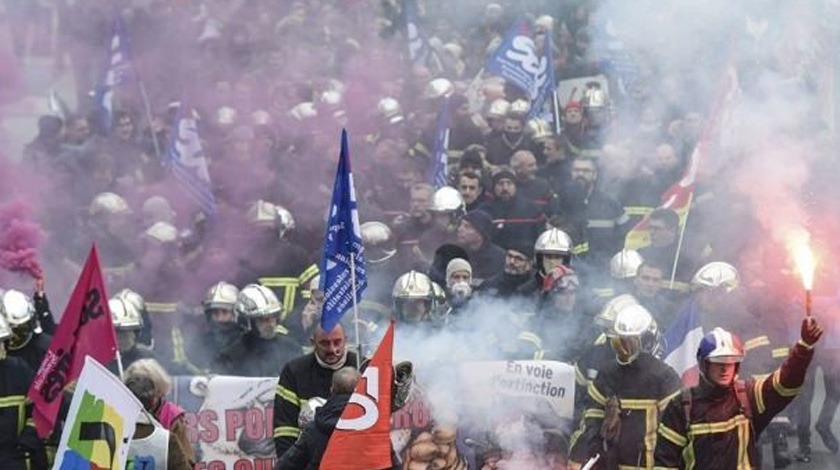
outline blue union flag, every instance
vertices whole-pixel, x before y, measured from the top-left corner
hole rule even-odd
[[[320,288],[324,293],[324,302],[321,323],[322,329],[329,332],[339,323],[343,315],[353,304],[353,294],[358,302],[367,286],[367,280],[356,198],[349,156],[347,131],[343,129],[341,139],[341,149],[328,218],[321,268]],[[355,293],[351,279],[351,265],[355,265]]]

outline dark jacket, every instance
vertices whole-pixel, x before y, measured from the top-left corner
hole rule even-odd
[[[332,378],[334,370],[322,367],[317,361],[313,352],[297,358],[287,363],[283,368],[279,376],[274,403],[274,413],[273,418],[275,447],[278,458],[284,454],[294,443],[301,433],[298,424],[301,403],[305,403],[310,399],[316,397],[324,398],[329,396]],[[345,364],[350,365],[356,365],[356,353],[348,352]]]
[[[300,436],[291,447],[280,457],[279,470],[317,470],[330,438],[345,407],[351,395],[347,394],[338,394],[330,397],[325,404],[316,410],[314,420],[305,426]]]
[[[34,376],[34,371],[21,359],[10,356],[4,359],[0,359],[0,469],[19,470],[30,469],[39,470],[48,468],[43,441],[37,436],[31,416],[32,410],[32,404],[26,402],[26,395]]]
[[[487,241],[477,250],[473,251],[467,250],[469,257],[469,261],[473,270],[473,277],[476,282],[489,278],[503,270],[505,261],[505,251],[494,243]]]
[[[293,339],[281,333],[269,340],[261,338],[253,332],[241,337],[240,341],[221,353],[219,360],[219,369],[223,374],[251,377],[274,377],[284,365],[299,355],[302,351],[302,347]]]
[[[516,295],[518,288],[532,279],[534,275],[530,271],[520,275],[512,275],[503,271],[488,279],[480,285],[476,292],[485,295],[504,298]]]
[[[505,201],[498,199],[491,200],[480,208],[491,216],[495,230],[492,241],[502,247],[511,246],[514,242],[527,243],[533,243],[544,228],[544,217],[542,211],[537,205],[517,194],[512,199]]]
[[[747,406],[743,407],[733,387],[725,388],[714,386],[701,379],[701,384],[678,396],[670,401],[661,416],[654,459],[655,468],[676,469],[693,468],[698,469],[757,468],[758,457],[757,438],[775,416],[785,408],[798,394],[803,384],[808,366],[813,356],[813,350],[798,343],[792,348],[784,363],[769,376],[756,380],[746,380],[743,388]]]

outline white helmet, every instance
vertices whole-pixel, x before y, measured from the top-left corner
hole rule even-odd
[[[206,313],[214,309],[234,310],[239,292],[237,287],[229,283],[223,281],[215,284],[209,288],[204,297],[202,304]]]
[[[507,101],[503,99],[498,99],[493,101],[490,105],[486,114],[488,118],[504,118],[510,110],[511,104]]]
[[[96,195],[89,206],[88,210],[90,215],[93,216],[100,214],[116,215],[117,214],[129,214],[133,212],[125,199],[118,195],[112,192],[103,192]]]
[[[35,317],[35,308],[31,298],[18,290],[10,289],[3,293],[0,299],[0,312],[7,320],[11,328],[16,328],[27,324]]]
[[[642,257],[637,251],[628,249],[623,249],[615,254],[610,261],[610,274],[613,279],[620,280],[634,278],[636,275],[639,268],[644,261]]]
[[[393,286],[392,295],[396,316],[403,321],[416,322],[424,321],[431,318],[437,308],[437,302],[442,290],[440,287],[435,285],[427,275],[417,271],[409,271],[398,278]],[[407,303],[413,301],[423,301],[425,305],[425,309],[423,313],[411,312],[405,312],[404,308]]]
[[[529,102],[523,99],[519,99],[514,101],[511,105],[507,116],[513,116],[524,117],[530,112],[531,106]]]
[[[573,243],[571,237],[565,232],[559,229],[552,227],[543,232],[536,241],[534,247],[535,254],[556,254],[567,255],[571,253],[573,248]]]
[[[647,352],[654,355],[658,352],[659,340],[658,326],[649,311],[640,304],[627,306],[619,311],[616,316],[610,343],[616,353],[616,359],[621,364],[628,364],[636,359],[641,352]]]
[[[293,216],[289,210],[277,204],[262,200],[259,200],[251,205],[246,215],[247,220],[253,224],[262,227],[266,227],[277,228],[280,238],[284,236],[286,232],[295,228],[296,224]]]
[[[242,289],[238,294],[234,308],[237,315],[246,318],[255,318],[279,315],[283,314],[283,306],[273,292],[266,287],[258,284],[249,284]]]
[[[377,104],[377,110],[380,116],[386,119],[391,124],[396,124],[404,120],[402,109],[399,103],[396,99],[390,97],[386,97],[379,100]]]
[[[449,186],[445,186],[440,188],[434,193],[431,210],[437,212],[465,212],[465,204],[462,196],[458,190]]]
[[[629,306],[639,304],[636,298],[630,294],[623,294],[615,297],[607,302],[596,317],[595,322],[608,336],[614,334],[613,329],[616,317],[619,311]]]
[[[386,224],[377,221],[365,222],[360,227],[360,231],[362,242],[365,248],[365,256],[366,262],[373,264],[380,264],[390,259],[396,255],[397,251],[392,230]]]
[[[725,262],[711,262],[700,268],[694,275],[690,283],[693,290],[708,288],[712,289],[723,288],[727,293],[737,288],[740,283],[739,273],[735,267]]]
[[[118,295],[109,300],[108,304],[112,317],[114,326],[117,331],[138,331],[142,329],[143,325],[142,311],[138,309],[136,304],[127,297]]]
[[[144,238],[162,245],[169,244],[177,242],[179,235],[178,229],[169,223],[167,222],[159,221],[150,226],[143,234]]]
[[[448,79],[442,78],[437,78],[430,81],[427,85],[424,94],[425,98],[430,99],[437,99],[451,95],[454,91],[454,85]]]
[[[298,121],[304,121],[313,118],[317,116],[317,110],[315,106],[312,102],[303,102],[296,105],[290,109],[289,113],[292,117]]]

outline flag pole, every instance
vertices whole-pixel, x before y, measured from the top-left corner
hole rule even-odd
[[[153,145],[155,153],[156,153],[157,161],[160,161],[161,157],[161,151],[157,136],[155,131],[154,126],[150,103],[143,80],[139,80],[139,74],[138,77],[139,88],[144,105],[146,117],[149,123],[149,127]]]
[[[689,218],[694,193],[693,191],[689,194],[689,198],[686,212],[686,216],[681,229],[674,261],[672,268],[669,285],[669,289],[673,290],[674,286],[676,272],[686,229]]]
[[[561,118],[559,108],[559,100],[556,88],[556,86],[553,92],[553,106],[554,112],[555,130],[555,134],[559,135],[561,131],[560,120]]]
[[[355,263],[355,253],[351,251],[350,256],[351,280],[352,295],[354,319],[355,337],[356,337],[357,349],[356,368],[360,370],[362,351],[362,344],[360,336],[359,323],[359,318],[357,297]]]
[[[118,348],[117,347],[116,356],[117,364],[118,368],[119,376],[121,380],[124,378],[124,369],[121,354]]]

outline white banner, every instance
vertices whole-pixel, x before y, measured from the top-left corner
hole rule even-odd
[[[137,416],[142,409],[142,405],[117,377],[91,357],[87,356],[74,393],[53,468],[62,470],[98,468],[125,469],[129,444],[134,433]]]

